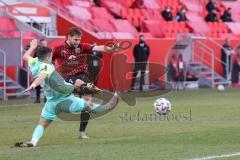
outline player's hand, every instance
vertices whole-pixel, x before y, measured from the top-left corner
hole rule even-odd
[[[28,88],[23,91],[23,93],[30,91],[35,88],[36,88],[36,84],[32,83],[34,84],[31,84]]]
[[[131,41],[125,41],[127,40],[123,41],[119,42],[120,41],[113,41],[115,40],[107,42],[104,46],[105,51],[108,52],[116,52],[125,50],[129,49],[132,45]]]
[[[111,46],[106,46],[106,50],[109,52],[112,52],[120,50],[120,43],[116,43],[114,44],[110,47]]]
[[[37,39],[33,39],[30,43],[30,48],[32,49],[36,49],[38,45],[38,43]]]
[[[114,51],[118,51],[120,48],[120,43],[116,43],[116,44],[112,46],[112,50]]]
[[[85,82],[79,79],[78,78],[75,82],[75,86],[81,87],[80,86],[84,84],[85,84]]]

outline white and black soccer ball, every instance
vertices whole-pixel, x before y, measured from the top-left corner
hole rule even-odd
[[[171,111],[171,105],[170,101],[165,98],[158,98],[160,99],[156,99],[154,102],[154,108],[155,112],[157,112],[159,114],[166,114]]]

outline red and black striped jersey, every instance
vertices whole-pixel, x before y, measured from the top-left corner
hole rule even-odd
[[[86,43],[80,43],[78,47],[76,48],[69,46],[65,41],[65,44],[55,47],[52,58],[55,63],[55,67],[58,72],[65,78],[72,76],[78,73],[84,73],[88,72],[88,64],[87,55],[92,51],[93,45]]]

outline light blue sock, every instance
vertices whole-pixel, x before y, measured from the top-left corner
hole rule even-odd
[[[32,142],[35,147],[36,145],[41,137],[42,137],[43,134],[45,129],[43,125],[38,124],[33,133],[32,137],[32,141],[30,142]]]

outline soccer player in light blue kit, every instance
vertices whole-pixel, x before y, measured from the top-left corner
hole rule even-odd
[[[52,50],[47,47],[42,47],[36,48],[38,43],[37,40],[32,40],[30,44],[30,48],[26,52],[23,57],[24,60],[28,62],[29,67],[35,80],[25,91],[28,91],[33,89],[40,84],[44,83],[44,93],[47,99],[47,101],[42,111],[41,116],[39,122],[34,131],[32,137],[31,141],[25,142],[18,142],[14,145],[17,147],[35,147],[42,136],[45,130],[51,123],[51,122],[55,120],[57,115],[62,112],[71,113],[78,113],[84,110],[88,110],[88,111],[93,113],[102,111],[101,108],[102,106],[97,104],[93,104],[90,99],[89,101],[75,96],[71,93],[65,94],[63,92],[59,92],[50,87],[49,82],[50,78],[49,78],[51,74],[55,71],[54,66],[51,62],[52,62]],[[118,103],[118,95],[114,94],[113,98],[103,107],[109,109],[113,109]],[[31,53],[37,48],[37,53],[37,58],[30,57]],[[81,86],[84,82],[80,80],[76,80],[75,86]],[[65,82],[66,85],[72,85],[70,84]]]

